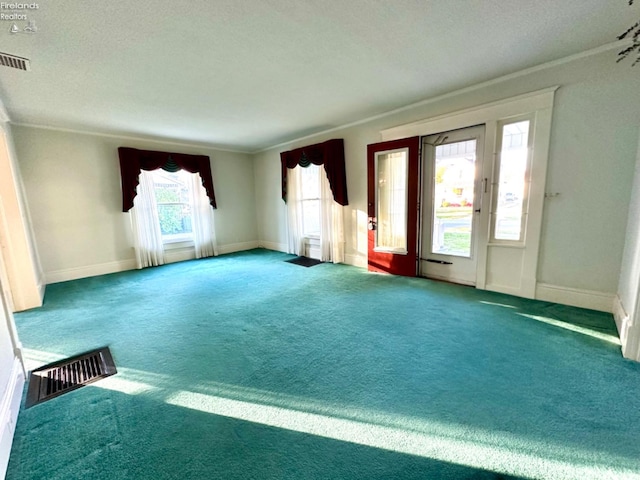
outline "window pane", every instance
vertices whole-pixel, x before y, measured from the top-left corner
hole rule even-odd
[[[190,173],[182,170],[175,172],[167,172],[163,170],[157,170],[153,172],[154,178],[154,186],[161,232],[165,239],[178,236],[184,237],[192,235],[192,216],[190,200],[190,190],[191,182]]]
[[[407,187],[408,151],[403,151],[376,155],[377,169],[377,224],[376,247],[380,248],[406,252],[407,246],[406,220],[407,216]]]
[[[305,236],[320,236],[320,192],[321,186],[320,179],[320,175],[325,174],[322,166],[312,164],[307,167],[295,167],[300,168],[302,191],[301,189],[303,234]]]
[[[320,235],[320,200],[303,200],[302,203],[303,225],[303,233],[305,236],[316,235]]]
[[[494,238],[500,240],[520,240],[522,232],[523,203],[526,190],[526,174],[528,155],[528,143],[530,120],[504,125],[502,135],[502,145],[500,159],[497,204],[495,218]]]
[[[476,139],[438,146],[435,150],[435,170],[433,192],[434,192],[432,238],[431,252],[435,254],[441,254],[470,257],[472,232],[476,150]]]
[[[161,231],[163,236],[167,235],[188,234],[192,234],[192,221],[190,205],[186,204],[158,204],[158,212]]]
[[[302,199],[320,199],[320,171],[324,167],[312,164],[305,168],[299,167],[301,169],[302,191]]]

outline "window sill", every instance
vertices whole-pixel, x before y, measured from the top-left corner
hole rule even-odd
[[[521,242],[511,241],[497,241],[493,241],[488,243],[487,246],[490,247],[502,247],[518,249],[525,249],[526,245],[525,244]]]
[[[194,248],[194,243],[192,239],[176,239],[174,240],[167,240],[163,241],[164,250],[171,250],[187,248]]]

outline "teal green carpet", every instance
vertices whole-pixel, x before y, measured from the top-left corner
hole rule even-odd
[[[533,478],[619,479],[640,477],[640,365],[622,359],[610,315],[429,281],[372,274],[350,266],[325,264],[306,269],[285,262],[291,255],[258,250],[47,286],[44,308],[15,315],[30,368],[108,344],[120,373],[20,413],[7,479],[21,479],[486,479]]]

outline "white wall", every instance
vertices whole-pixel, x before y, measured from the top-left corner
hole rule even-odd
[[[257,154],[255,162],[256,196],[260,242],[267,247],[286,246],[285,208],[280,196],[279,152],[333,138],[344,138],[349,200],[351,204],[345,209],[346,253],[348,263],[366,264],[366,145],[380,141],[380,130],[464,109],[555,85],[560,85],[555,101],[547,179],[547,191],[561,194],[546,201],[538,269],[538,282],[559,287],[567,294],[576,293],[574,301],[594,293],[610,305],[617,289],[620,270],[640,119],[640,72],[626,65],[615,63],[615,51],[609,51],[538,70],[430,101],[372,121],[283,145]]]
[[[214,215],[218,243],[222,253],[256,246],[257,239],[253,167],[250,156],[242,153],[234,153],[193,146],[188,146],[20,126],[14,126],[14,136],[19,164],[23,178],[37,245],[47,282],[69,279],[134,268],[135,264],[128,214],[122,213],[119,161],[116,148],[123,146],[144,149],[206,155],[210,157],[218,208]]]

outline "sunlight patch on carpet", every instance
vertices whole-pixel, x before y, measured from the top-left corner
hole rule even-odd
[[[156,392],[160,391],[160,388],[141,382],[129,380],[119,377],[112,377],[106,378],[99,383],[90,386],[114,391],[130,395],[137,395]]]
[[[23,354],[23,358],[25,362],[25,368],[29,371],[37,369],[43,365],[64,359],[66,355],[26,348],[22,350]]]
[[[429,419],[403,416],[381,411],[364,410],[355,406],[330,404],[317,400],[248,387],[210,381],[197,385],[198,392],[176,389],[176,379],[168,375],[121,367],[118,376],[112,376],[90,386],[131,395],[150,394],[162,397],[167,404],[198,411],[355,444],[523,477],[558,480],[567,479],[640,479],[640,475],[623,467],[630,460],[599,451],[592,451],[522,438],[506,432],[483,431],[469,426],[444,423]],[[31,358],[48,359],[60,356],[47,352],[30,350],[25,352]]]
[[[108,382],[112,377],[92,386],[132,395],[151,394],[171,405],[256,423],[397,452],[411,454],[462,465],[517,475],[551,479],[574,478],[586,479],[591,478],[631,478],[640,479],[640,475],[625,470],[625,465],[630,465],[629,459],[600,451],[566,446],[550,440],[543,441],[520,437],[508,432],[497,432],[437,421],[433,419],[407,416],[376,410],[363,409],[354,405],[339,405],[319,400],[244,386],[208,381],[193,387],[197,392],[180,390],[173,376],[121,367],[118,382]]]
[[[491,433],[486,442],[425,433],[328,416],[186,391],[179,391],[166,398],[167,404],[236,419],[351,443],[483,469],[506,474],[535,478],[559,480],[566,479],[640,479],[639,474],[617,467],[614,471],[606,465],[597,465],[546,458],[506,446],[491,445],[498,433]]]
[[[480,301],[478,302],[484,304],[488,305],[504,307],[504,308],[517,309],[515,306],[506,304],[499,303],[487,301]]]
[[[620,339],[616,336],[600,332],[573,324],[550,318],[522,313],[517,313],[517,315],[531,319],[554,326],[589,336],[620,346],[621,344]]]

